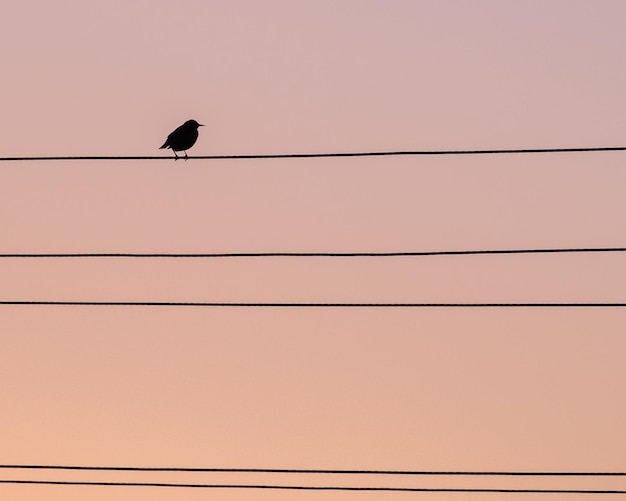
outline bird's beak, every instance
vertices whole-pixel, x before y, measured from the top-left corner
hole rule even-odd
[[[198,124],[199,128],[201,126],[204,126],[204,124]]]

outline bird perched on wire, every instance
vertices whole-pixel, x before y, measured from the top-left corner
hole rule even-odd
[[[198,137],[198,127],[203,126],[203,125],[194,120],[189,120],[169,134],[164,144],[159,149],[169,148],[172,149],[175,155],[175,159],[179,158],[176,152],[182,150],[185,154],[185,159],[189,158],[186,151],[194,145]]]

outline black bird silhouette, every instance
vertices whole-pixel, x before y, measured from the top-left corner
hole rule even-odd
[[[169,148],[173,150],[175,155],[175,159],[178,159],[177,151],[184,151],[186,160],[188,157],[186,151],[194,145],[198,137],[198,127],[203,126],[203,125],[194,120],[189,120],[169,134],[167,139],[160,149]]]

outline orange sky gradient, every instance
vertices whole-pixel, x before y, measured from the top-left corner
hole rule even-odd
[[[0,464],[48,464],[177,467],[420,470],[626,471],[626,308],[356,309],[0,306]],[[0,27],[3,68],[0,156],[95,155],[172,155],[158,149],[171,131],[189,118],[205,124],[189,156],[406,150],[626,146],[625,2],[618,0],[332,0],[24,1],[4,7]],[[0,253],[51,253],[370,252],[626,246],[625,152],[524,155],[235,160],[0,162]],[[582,254],[361,258],[97,259],[0,259],[1,301],[359,302],[626,302],[626,255]],[[0,470],[0,479],[29,479],[441,487],[626,489],[626,479],[372,478],[263,475],[75,473]],[[15,501],[55,500],[248,501],[371,501],[380,499],[493,500],[504,494],[416,494],[0,485],[0,498]],[[530,499],[591,499],[591,497],[525,494]]]

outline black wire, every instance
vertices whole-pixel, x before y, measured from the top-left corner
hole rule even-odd
[[[581,307],[585,308],[610,307],[626,307],[626,303],[612,303],[608,302],[598,303],[290,303],[218,302],[163,302],[141,301],[0,301],[0,305],[21,305],[40,306],[44,305],[57,306],[153,306],[160,307],[164,306],[187,307],[274,307],[281,308],[286,307],[309,308],[558,308],[569,307],[576,308]]]
[[[626,147],[592,147],[570,148],[543,148],[509,149],[461,150],[438,150],[404,151],[360,152],[326,153],[265,154],[231,155],[189,156],[188,159],[227,160],[232,159],[273,159],[298,158],[358,157],[428,155],[460,155],[483,154],[510,154],[533,153],[559,153],[625,151]],[[43,156],[39,157],[0,157],[0,161],[78,160],[176,160],[171,156]]]
[[[593,253],[626,252],[626,247],[606,247],[604,248],[562,248],[528,249],[475,250],[437,251],[403,251],[381,252],[253,252],[231,253],[8,253],[0,254],[0,258],[137,258],[224,258],[247,257],[387,257],[422,256],[473,255],[523,254],[562,253]]]
[[[185,484],[138,482],[98,482],[76,481],[51,481],[29,480],[0,480],[0,484],[62,485],[83,486],[113,486],[136,487],[163,487],[186,488],[221,489],[262,489],[336,491],[376,491],[399,492],[420,492],[495,493],[548,493],[571,494],[626,494],[624,490],[593,490],[543,489],[500,489],[478,488],[421,488],[399,487],[368,487],[336,486],[306,486],[284,485],[208,484]]]
[[[416,470],[385,470],[323,469],[297,469],[275,468],[204,468],[182,467],[136,467],[102,466],[58,465],[45,465],[1,464],[0,469],[22,469],[55,470],[109,471],[154,472],[189,472],[212,473],[274,473],[297,474],[339,474],[362,475],[422,475],[427,476],[431,475],[464,476],[626,476],[626,472],[579,472],[543,471],[539,472],[527,471],[438,471]]]

